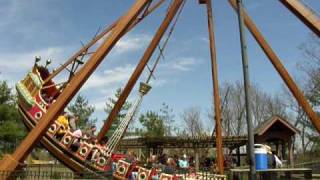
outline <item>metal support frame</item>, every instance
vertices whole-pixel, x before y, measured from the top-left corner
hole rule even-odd
[[[206,3],[207,8],[208,28],[210,45],[211,65],[212,74],[213,88],[213,97],[214,105],[215,119],[216,125],[215,123],[216,143],[217,165],[219,174],[224,174],[224,166],[223,164],[224,162],[222,144],[222,140],[221,119],[221,105],[219,91],[218,74],[218,70],[216,56],[215,38],[214,33],[214,27],[212,11],[212,5],[211,0],[207,0]]]
[[[143,71],[154,51],[157,47],[161,39],[175,15],[178,11],[183,1],[184,0],[174,0],[174,1],[170,7],[166,16],[152,40],[136,68],[132,74],[118,100],[114,106],[103,126],[100,131],[97,137],[98,141],[102,140],[109,129],[110,128],[113,121],[115,119],[134,86]]]
[[[71,81],[69,85],[65,89],[58,98],[56,102],[52,105],[48,112],[40,119],[38,124],[36,125],[22,142],[12,155],[8,155],[3,158],[0,163],[0,170],[5,171],[11,171],[17,168],[19,164],[23,159],[32,149],[39,141],[50,125],[64,108],[65,108],[68,103],[74,96],[80,88],[86,81],[96,68],[102,61],[122,35],[129,27],[134,21],[145,6],[150,0],[138,0],[130,9],[119,21],[110,35],[98,49],[97,51]]]
[[[299,104],[303,109],[306,113],[308,117],[311,121],[316,129],[320,134],[320,120],[318,116],[313,110],[308,101],[301,90],[298,87],[284,66],[279,58],[276,54],[272,49],[254,23],[244,10],[243,11],[243,15],[244,21],[248,29],[251,33],[268,58],[283,80]],[[237,9],[236,2],[235,0],[229,0],[230,3],[235,10]]]
[[[254,139],[251,109],[250,96],[250,87],[249,68],[247,52],[247,43],[245,31],[245,28],[243,20],[243,9],[242,0],[237,0],[238,13],[239,29],[240,34],[241,52],[242,56],[243,72],[244,81],[245,101],[245,105],[246,115],[247,127],[248,139],[247,150],[250,168],[249,179],[252,180],[256,179],[255,157],[254,154]]]
[[[320,37],[320,19],[318,15],[317,17],[317,14],[307,7],[299,0],[280,0],[280,2],[284,5],[295,15],[319,37]]]

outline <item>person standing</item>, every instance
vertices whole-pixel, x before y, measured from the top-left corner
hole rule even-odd
[[[276,152],[274,151],[272,151],[274,159],[274,166],[277,168],[281,168],[282,166],[282,162],[281,161],[276,154]]]

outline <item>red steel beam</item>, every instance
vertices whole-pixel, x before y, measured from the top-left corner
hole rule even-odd
[[[223,161],[224,163],[222,144],[222,140],[221,119],[221,105],[219,92],[218,73],[218,69],[216,57],[216,49],[215,44],[214,27],[212,11],[212,5],[211,0],[207,0],[206,6],[207,6],[208,28],[210,45],[211,65],[213,85],[213,94],[215,118],[216,140],[216,147],[217,161],[218,173],[220,174],[224,174],[224,166]]]
[[[259,30],[251,19],[245,11],[243,11],[244,20],[247,27],[264,52],[287,86],[299,104],[304,110],[311,121],[319,133],[320,133],[320,120],[318,116],[313,110],[308,101],[304,95],[286,69],[279,58],[265,39]],[[236,1],[234,0],[229,0],[229,2],[234,9],[236,10],[237,8]]]
[[[40,119],[38,124],[31,131],[22,142],[12,155],[8,155],[3,158],[0,163],[0,171],[11,171],[15,170],[25,155],[31,151],[32,149],[39,141],[47,130],[50,125],[57,117],[86,81],[96,68],[110,51],[115,44],[120,38],[122,34],[126,31],[146,5],[150,0],[137,0],[127,13],[121,19],[117,24],[112,33],[104,42],[98,49],[95,53],[84,66],[75,76],[66,87],[65,89],[57,99],[52,105],[46,114]]]
[[[279,1],[283,4],[295,15],[307,26],[319,37],[320,35],[320,19],[318,15],[317,17],[317,14],[311,10],[298,0],[281,0]]]
[[[174,1],[170,7],[168,12],[166,16],[156,33],[144,54],[136,68],[128,81],[119,98],[104,124],[97,137],[98,141],[100,141],[105,135],[108,131],[114,119],[115,119],[122,107],[138,79],[143,71],[154,51],[157,47],[161,39],[178,10],[181,5],[183,1],[184,0],[174,0]]]

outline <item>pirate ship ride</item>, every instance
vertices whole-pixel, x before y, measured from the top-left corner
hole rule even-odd
[[[158,58],[152,69],[148,68],[150,75],[146,82],[140,84],[140,88],[135,103],[120,124],[107,143],[104,148],[99,148],[84,141],[80,143],[79,148],[73,152],[70,148],[75,138],[70,131],[67,131],[61,139],[56,139],[56,134],[63,126],[56,121],[57,117],[63,110],[109,52],[118,40],[133,28],[147,16],[162,4],[165,0],[159,0],[154,2],[151,0],[137,0],[127,13],[111,25],[85,45],[59,68],[51,72],[47,68],[51,61],[47,61],[45,66],[40,65],[40,58],[36,57],[34,66],[24,79],[17,83],[16,87],[18,95],[19,105],[19,110],[23,117],[23,121],[30,131],[28,135],[12,155],[6,155],[2,160],[0,164],[0,170],[5,171],[11,171],[17,168],[26,156],[39,141],[47,149],[58,159],[68,167],[77,172],[104,172],[110,170],[110,163],[112,159],[112,155],[120,141],[130,121],[137,110],[144,96],[152,87],[148,84],[159,60]],[[173,19],[178,17],[186,0],[172,0],[167,11],[166,16],[129,80],[118,100],[98,135],[98,140],[101,141],[133,88],[152,55]],[[303,108],[317,129],[320,131],[320,123],[319,119],[278,58],[250,18],[241,7],[241,1],[229,0],[230,4],[239,12],[239,17],[243,15],[243,19],[245,24],[270,60],[297,100]],[[212,72],[214,84],[214,92],[216,123],[217,161],[219,173],[223,175],[223,162],[221,136],[220,111],[217,75],[217,69],[215,55],[212,12],[211,7],[211,0],[199,0],[199,4],[207,4],[208,24],[212,65]],[[307,8],[303,8],[298,1],[280,0],[285,5],[319,36],[320,32],[319,21],[317,17],[313,16]],[[134,165],[124,161],[119,161],[114,176],[120,179],[125,179],[132,169]],[[150,179],[154,169],[146,169],[138,166],[138,179]],[[57,83],[52,79],[66,69],[69,74],[64,82]],[[169,179],[180,178],[177,176],[167,175],[160,172],[160,179]],[[103,43],[94,50],[95,45],[100,39],[104,39]],[[160,48],[160,56],[163,49]],[[170,31],[168,37],[171,35],[172,31]],[[175,20],[172,27],[176,24]]]

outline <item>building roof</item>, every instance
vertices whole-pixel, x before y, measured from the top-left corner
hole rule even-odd
[[[200,148],[215,147],[216,145],[216,138],[211,136],[206,136],[188,137],[166,136],[164,137],[127,137],[122,139],[121,141],[120,148],[124,149],[131,148],[151,147],[176,148],[193,148],[195,147]],[[222,142],[224,147],[233,148],[245,145],[247,141],[247,137],[245,136],[228,136],[222,138]]]
[[[295,134],[300,132],[297,128],[293,126],[290,122],[279,116],[272,116],[272,117],[262,123],[258,126],[256,127],[254,131],[255,135],[261,136],[263,134],[269,129],[276,123],[279,122],[284,126]]]

